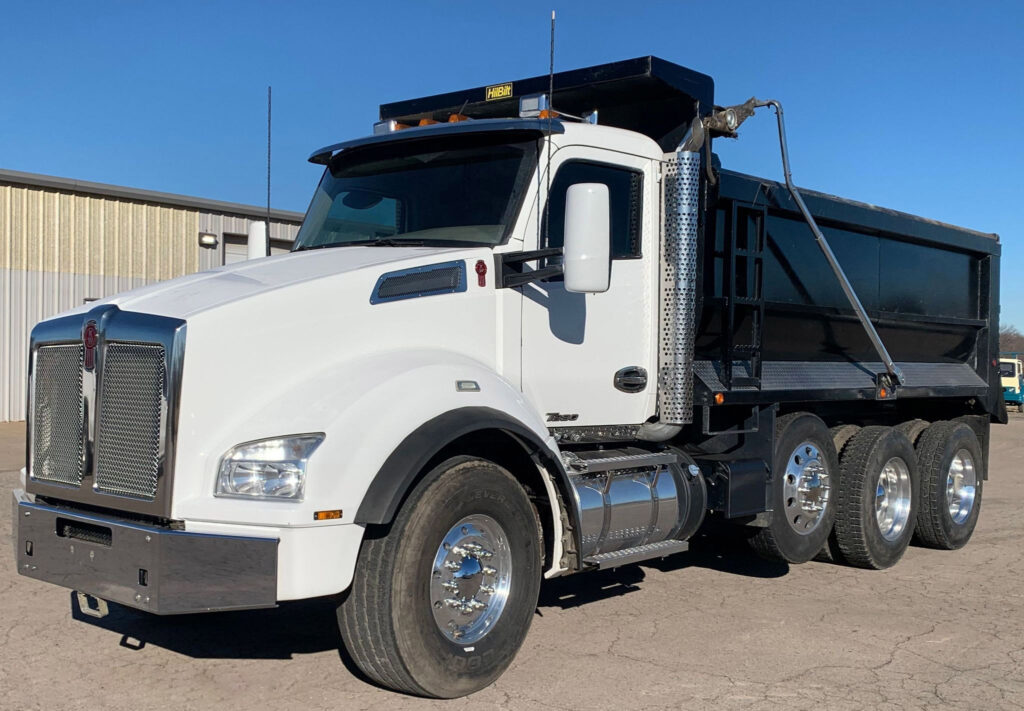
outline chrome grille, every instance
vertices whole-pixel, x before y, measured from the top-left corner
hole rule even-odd
[[[156,494],[161,455],[161,432],[165,378],[165,352],[163,346],[122,343],[109,343],[104,352],[100,385],[96,450],[95,489],[110,494],[153,500]]]
[[[84,403],[82,373],[83,348],[80,344],[40,347],[35,354],[32,420],[32,474],[34,478],[76,486],[81,484],[84,472]]]

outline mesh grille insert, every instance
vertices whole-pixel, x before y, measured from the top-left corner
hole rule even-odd
[[[41,346],[35,355],[32,437],[32,472],[34,478],[77,486],[81,484],[84,471],[84,403],[82,377],[83,346],[79,345]]]
[[[452,293],[464,288],[464,265],[459,263],[436,267],[431,269],[385,275],[379,282],[374,295],[375,300],[385,301],[439,293]]]
[[[66,538],[73,538],[111,547],[112,541],[112,528],[59,517],[56,520],[56,531],[58,536]]]
[[[97,489],[107,493],[151,500],[155,497],[160,463],[160,435],[162,408],[162,396],[165,380],[164,347],[156,345],[112,343],[106,347],[100,388],[95,480]]]

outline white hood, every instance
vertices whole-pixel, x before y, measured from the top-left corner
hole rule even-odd
[[[229,303],[293,285],[335,277],[346,273],[369,269],[377,273],[394,269],[396,263],[407,263],[411,266],[443,260],[466,250],[459,248],[415,247],[353,247],[310,250],[243,262],[138,288],[77,308],[73,312],[85,312],[100,304],[115,304],[123,310],[147,313],[184,319]]]

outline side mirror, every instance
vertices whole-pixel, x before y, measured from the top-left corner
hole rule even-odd
[[[570,292],[581,293],[600,293],[608,290],[610,275],[610,212],[608,187],[598,183],[579,183],[568,187],[566,198],[563,252],[563,272],[565,289]]]

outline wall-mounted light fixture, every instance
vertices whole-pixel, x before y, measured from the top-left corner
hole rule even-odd
[[[200,232],[198,237],[200,246],[206,248],[216,248],[218,245],[218,237],[215,233]]]

